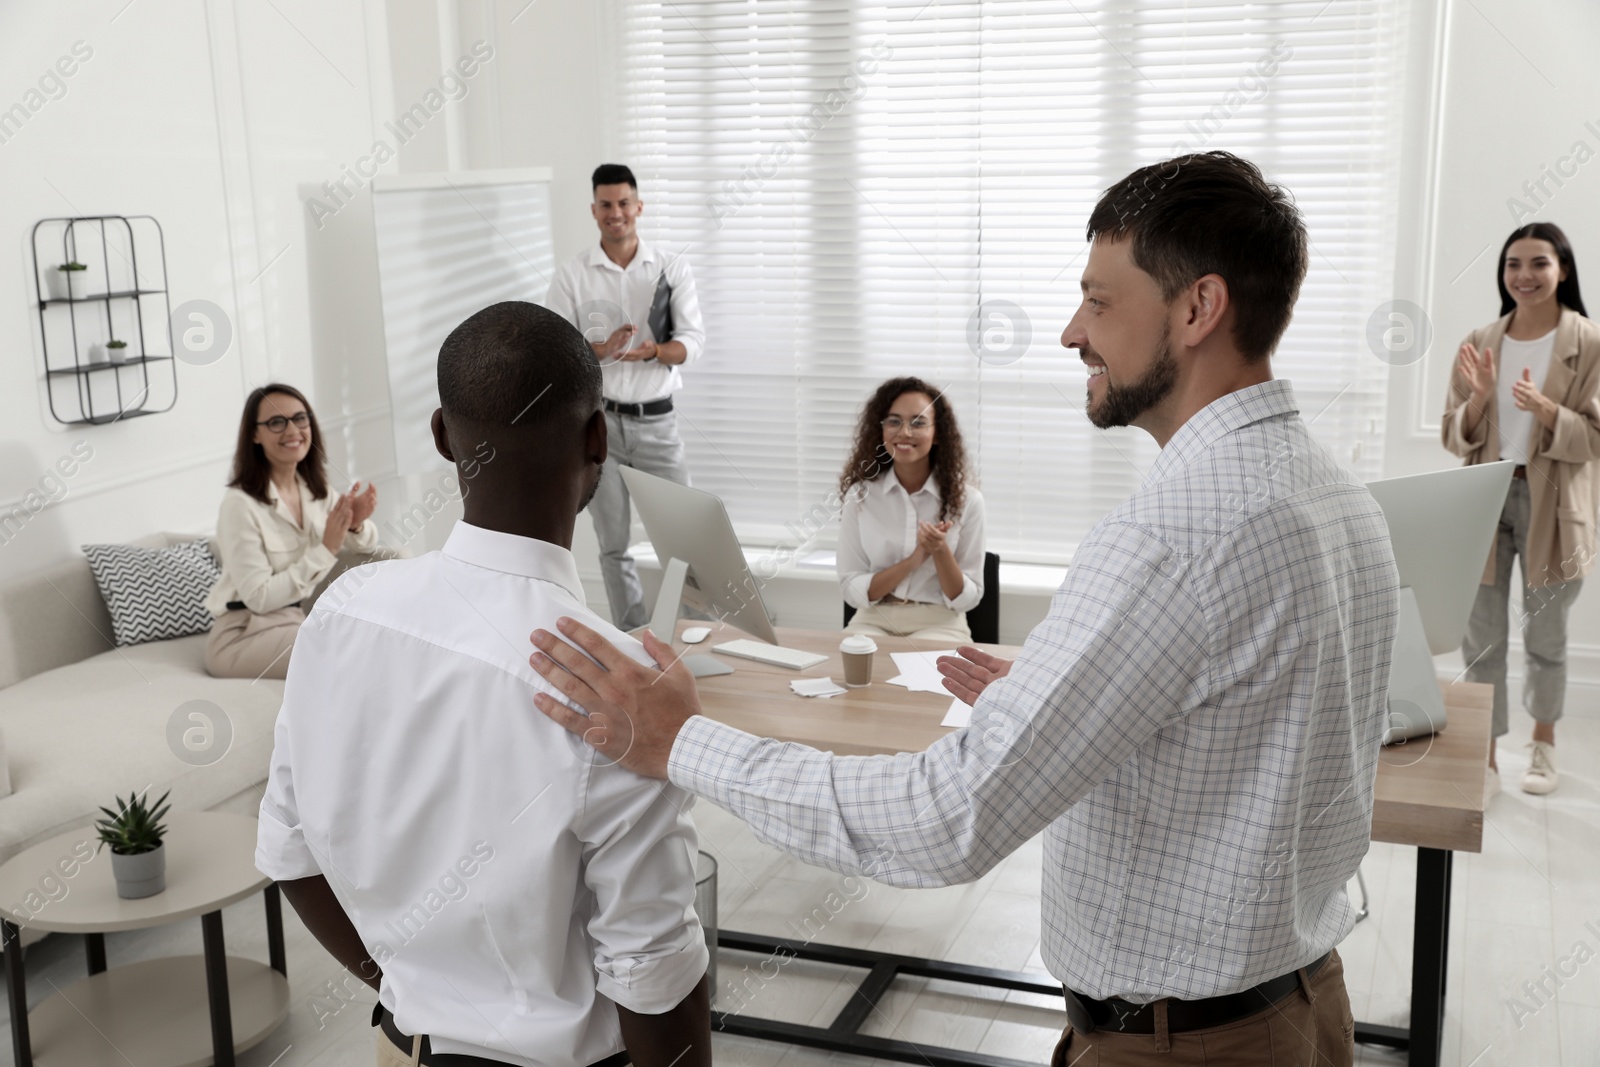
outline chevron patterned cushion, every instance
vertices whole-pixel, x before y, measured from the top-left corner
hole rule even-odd
[[[121,544],[82,545],[112,620],[116,646],[126,646],[208,632],[213,619],[203,600],[221,576],[219,568],[204,538],[162,549],[146,548]]]

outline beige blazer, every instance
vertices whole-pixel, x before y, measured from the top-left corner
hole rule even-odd
[[[1600,326],[1572,310],[1563,307],[1542,392],[1560,405],[1555,426],[1549,430],[1535,419],[1527,448],[1530,513],[1525,569],[1529,586],[1538,587],[1585,577],[1593,566],[1596,549],[1596,508],[1600,501],[1600,404]],[[1458,366],[1453,366],[1442,430],[1443,445],[1470,465],[1500,460],[1496,396],[1491,394],[1482,417],[1470,438],[1461,431],[1472,392]],[[1498,372],[1501,343],[1511,320],[1510,314],[1471,333],[1465,340],[1480,350],[1491,347]],[[1492,548],[1481,582],[1495,582],[1495,554]]]
[[[332,490],[323,500],[314,500],[303,479],[297,479],[304,525],[297,525],[269,481],[269,503],[262,503],[236,487],[227,489],[219,511],[216,541],[221,557],[221,578],[209,593],[204,605],[215,617],[226,613],[228,602],[242,601],[251,612],[264,613],[293,604],[310,595],[339,559],[322,544],[328,512],[336,497]],[[370,552],[378,547],[378,528],[370,518],[345,539],[345,551]]]

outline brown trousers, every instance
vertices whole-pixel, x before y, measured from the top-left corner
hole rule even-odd
[[[1354,1022],[1344,982],[1342,962],[1335,950],[1316,975],[1309,978],[1301,971],[1301,988],[1258,1014],[1221,1026],[1172,1034],[1165,1032],[1165,1010],[1157,1007],[1157,1034],[1128,1034],[1099,1031],[1085,1035],[1068,1028],[1054,1054],[1051,1067],[1305,1067],[1350,1067],[1354,1058]]]

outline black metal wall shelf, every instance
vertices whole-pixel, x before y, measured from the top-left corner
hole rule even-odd
[[[158,222],[149,215],[55,217],[37,221],[32,232],[33,261],[49,411],[56,421],[66,425],[101,425],[171,410],[177,399],[176,363],[171,333],[164,235]],[[126,341],[126,359],[113,359],[106,341]],[[57,269],[65,264],[82,262],[85,269],[68,271]]]

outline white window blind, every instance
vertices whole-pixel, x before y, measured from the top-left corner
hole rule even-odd
[[[1104,188],[1138,166],[1189,150],[1224,148],[1248,157],[1293,193],[1311,230],[1312,264],[1291,326],[1273,361],[1276,375],[1292,380],[1312,431],[1365,478],[1379,475],[1387,368],[1366,345],[1367,317],[1389,296],[1399,155],[1396,147],[1406,46],[1404,1],[1204,2],[1197,0],[613,0],[625,154],[640,179],[647,235],[688,253],[697,277],[709,336],[705,356],[689,369],[677,403],[695,484],[721,495],[745,540],[792,544],[838,480],[861,404],[883,378],[915,373],[943,387],[954,404],[988,508],[988,546],[1008,559],[1062,562],[1091,525],[1134,490],[1157,451],[1141,430],[1095,431],[1082,412],[1085,372],[1058,337],[1077,305],[1087,216]],[[980,360],[969,342],[969,325],[980,306],[991,312],[980,321]]]

